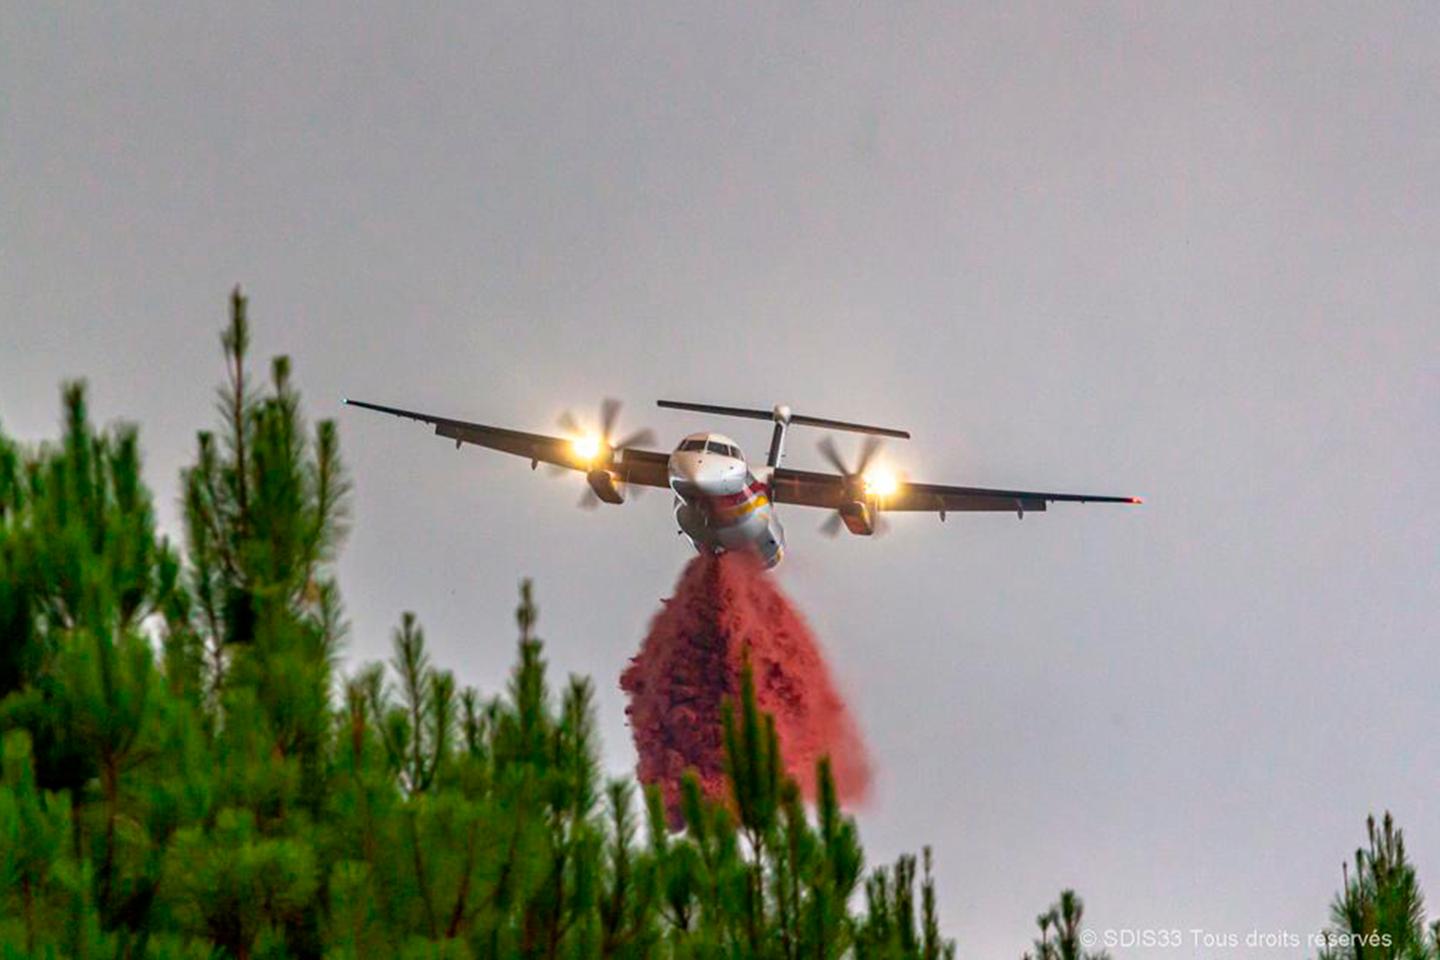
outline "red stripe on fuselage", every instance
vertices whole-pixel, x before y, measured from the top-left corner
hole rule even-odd
[[[715,507],[723,508],[735,506],[743,503],[755,496],[767,493],[766,485],[758,480],[753,480],[750,484],[739,493],[727,495],[707,497],[708,501]]]

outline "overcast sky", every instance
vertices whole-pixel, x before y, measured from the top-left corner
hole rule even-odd
[[[619,773],[635,762],[617,678],[689,554],[663,496],[587,514],[574,509],[582,484],[473,447],[459,452],[418,425],[339,407],[344,395],[532,430],[552,430],[559,411],[624,398],[626,426],[655,426],[667,444],[707,421],[653,408],[657,397],[764,406],[907,427],[915,439],[886,449],[916,480],[1147,495],[1144,508],[1062,505],[1040,516],[901,516],[885,540],[822,539],[816,512],[784,511],[791,546],[778,577],[816,626],[876,759],[878,787],[858,818],[871,860],[934,844],[946,927],[969,957],[1018,956],[1040,910],[1067,884],[1082,892],[1094,927],[1316,930],[1371,811],[1394,810],[1440,909],[1440,701],[1435,692],[1440,523],[1440,6],[1367,4],[773,5],[307,5],[68,5],[0,2],[0,423],[29,440],[56,433],[60,379],[88,376],[98,417],[140,421],[149,479],[176,534],[177,473],[208,425],[229,287],[249,290],[259,354],[290,353],[312,416],[337,416],[355,484],[355,531],[339,568],[353,628],[347,664],[388,656],[390,628],[405,608],[419,612],[438,661],[487,693],[499,690],[511,661],[516,581],[534,576],[553,667],[595,676],[607,766]],[[712,423],[763,457],[764,424]],[[814,433],[794,431],[789,466],[819,466]]]

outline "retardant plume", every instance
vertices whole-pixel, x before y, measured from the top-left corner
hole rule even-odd
[[[841,801],[862,801],[870,781],[870,768],[864,745],[806,623],[756,558],[740,553],[696,556],[682,573],[674,593],[653,620],[639,652],[621,677],[621,687],[631,696],[627,711],[639,754],[638,777],[643,782],[661,784],[673,826],[678,826],[679,783],[685,771],[695,769],[706,792],[717,799],[725,796],[722,703],[738,694],[743,665],[751,665],[759,708],[774,715],[784,764],[807,798],[814,798],[816,760],[829,755]]]

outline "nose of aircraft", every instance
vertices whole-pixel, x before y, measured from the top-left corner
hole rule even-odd
[[[672,487],[684,498],[694,494],[709,496],[722,496],[740,492],[744,485],[745,473],[743,463],[734,458],[698,451],[677,451],[671,454],[668,468]]]

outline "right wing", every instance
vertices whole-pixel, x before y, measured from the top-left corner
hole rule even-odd
[[[454,440],[457,446],[467,443],[515,455],[531,461],[532,467],[540,462],[584,472],[601,465],[577,453],[571,440],[448,418],[361,401],[345,399],[345,404],[419,421],[434,426],[436,435]],[[614,450],[614,457],[608,468],[623,482],[658,487],[669,487],[668,456],[664,453],[628,448]]]
[[[881,499],[878,504],[884,512],[905,511],[936,512],[974,512],[1007,511],[1020,513],[1045,511],[1049,502],[1141,503],[1140,498],[1104,495],[1028,491],[902,482],[895,492]],[[772,476],[772,497],[775,502],[834,509],[853,498],[843,476],[780,468]]]

